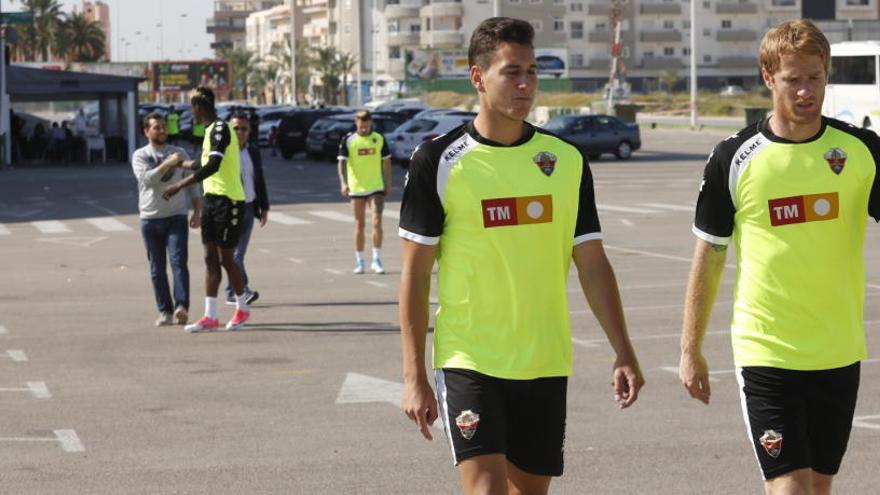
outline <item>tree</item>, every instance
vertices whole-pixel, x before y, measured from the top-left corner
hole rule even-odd
[[[61,6],[57,0],[23,0],[25,10],[33,13],[33,23],[22,27],[19,31],[20,37],[20,51],[25,60],[35,60],[39,58],[44,62],[49,60],[50,51],[59,46],[55,41],[58,28],[62,18]]]
[[[258,55],[244,48],[238,48],[233,50],[225,49],[218,50],[219,57],[229,60],[232,66],[232,74],[234,86],[233,95],[233,99],[237,98],[246,99],[248,94],[248,75],[258,68],[260,61]],[[240,80],[242,85],[237,84]]]
[[[105,34],[97,22],[87,20],[83,14],[76,12],[70,15],[66,15],[59,25],[55,36],[56,46],[53,50],[58,56],[64,58],[68,66],[72,62],[96,62],[104,58],[105,42]]]
[[[276,84],[290,85],[290,68],[292,63],[291,52],[291,44],[288,36],[283,43],[274,42],[268,58],[268,63],[277,69],[277,74],[275,80]],[[297,44],[296,55],[296,65],[295,69],[297,93],[302,93],[306,92],[309,85],[310,75],[313,65],[311,48],[303,43]],[[294,100],[294,104],[299,101],[298,95]]]
[[[343,99],[343,105],[349,105],[347,86],[349,74],[358,67],[358,59],[356,55],[347,53],[339,53],[337,59],[337,68],[342,77]],[[355,91],[361,91],[361,88],[357,87]]]

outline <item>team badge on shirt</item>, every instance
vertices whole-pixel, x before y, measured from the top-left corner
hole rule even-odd
[[[760,442],[767,454],[774,458],[778,458],[781,453],[783,438],[781,434],[772,429],[770,430],[765,430],[763,434],[759,439]]]
[[[840,174],[844,168],[847,157],[847,154],[842,149],[834,147],[825,153],[824,157],[832,171],[836,174]]]
[[[463,410],[456,418],[456,424],[463,437],[468,440],[472,439],[476,432],[480,419],[480,415],[470,410]]]
[[[533,157],[533,161],[541,170],[546,176],[550,176],[555,169],[557,158],[555,155],[549,152],[540,152]]]

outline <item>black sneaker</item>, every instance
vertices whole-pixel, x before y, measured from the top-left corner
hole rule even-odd
[[[259,293],[258,291],[254,291],[249,293],[246,299],[246,304],[249,305],[253,303],[259,299]]]

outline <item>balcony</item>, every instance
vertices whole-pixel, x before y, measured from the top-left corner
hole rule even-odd
[[[747,29],[735,30],[725,30],[724,29],[716,31],[716,40],[720,42],[748,42],[755,41],[758,39],[756,31]]]
[[[396,5],[392,4],[390,5],[386,5],[384,13],[387,19],[412,18],[418,18],[420,7],[412,5]]]
[[[453,2],[440,2],[423,6],[420,11],[420,16],[424,18],[453,17],[462,17],[464,9],[461,3]]]
[[[420,34],[420,45],[425,46],[437,47],[440,46],[454,46],[459,47],[464,44],[464,36],[460,32],[454,31],[422,31]]]
[[[716,4],[716,14],[758,14],[758,5],[754,2],[725,2]]]
[[[683,67],[682,59],[674,57],[654,57],[652,58],[642,58],[641,68],[645,69],[652,70],[675,69],[679,69]]]
[[[244,32],[246,29],[244,19],[231,18],[208,18],[206,21],[207,33],[211,34],[237,32]]]
[[[721,56],[717,61],[719,68],[753,68],[757,69],[759,66],[759,61],[757,57],[747,56]]]
[[[672,30],[642,31],[640,34],[640,42],[682,42],[682,34],[680,30]]]
[[[420,41],[420,36],[418,32],[399,32],[395,33],[387,33],[387,46],[409,46],[418,45]]]
[[[642,3],[640,7],[640,14],[645,15],[680,15],[682,12],[682,7],[680,3]]]

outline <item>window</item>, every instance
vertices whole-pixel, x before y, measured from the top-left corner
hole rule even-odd
[[[732,26],[732,21],[730,20],[722,20],[721,23],[721,28],[724,29],[730,29]]]
[[[521,2],[521,0],[508,0],[508,3],[511,4],[520,4]]]
[[[686,47],[682,49],[682,55],[685,56],[690,56],[690,48],[688,47]]]
[[[572,54],[571,57],[570,64],[574,67],[583,67],[584,63],[583,65],[584,59],[583,54]]]
[[[690,20],[684,20],[682,23],[682,28],[685,29],[689,29],[691,28],[691,24]]]
[[[870,0],[846,0],[846,6],[869,6],[870,4]]]
[[[570,4],[570,10],[573,12],[582,12],[583,10],[583,3],[581,2],[574,2]]]
[[[532,4],[542,4],[543,2],[543,0],[529,0],[529,3]]]
[[[565,28],[564,23],[564,21],[562,17],[554,17],[553,22],[553,28],[554,32],[563,32]]]
[[[621,58],[625,59],[629,59],[630,57],[630,51],[629,46],[622,46],[621,51]]]
[[[646,51],[643,56],[644,56],[645,59],[652,59],[654,58],[654,54],[653,51]]]
[[[663,28],[666,29],[673,29],[675,28],[673,20],[666,20],[664,21],[663,22]]]
[[[703,8],[709,10],[707,9],[711,9],[711,1],[704,1],[703,4]]]
[[[833,84],[866,84],[875,85],[877,82],[877,74],[876,59],[872,54],[868,56],[848,56],[832,57],[831,72],[830,82]]]
[[[571,29],[570,30],[570,34],[572,39],[583,39],[583,21],[571,21],[570,25]]]
[[[664,46],[663,51],[664,56],[671,57],[675,55],[675,49],[672,47],[665,47]]]
[[[704,55],[703,60],[704,63],[711,63],[712,61],[712,56],[710,55]]]
[[[707,37],[711,36],[711,30],[708,28],[704,28],[703,31],[703,36]]]
[[[389,47],[389,51],[388,56],[389,59],[399,59],[401,58],[401,54],[400,47],[396,46],[392,47]]]
[[[607,24],[604,22],[597,22],[595,25],[595,29],[598,30],[604,30],[608,29]]]
[[[795,7],[797,4],[797,0],[772,0],[772,6],[777,7]]]

